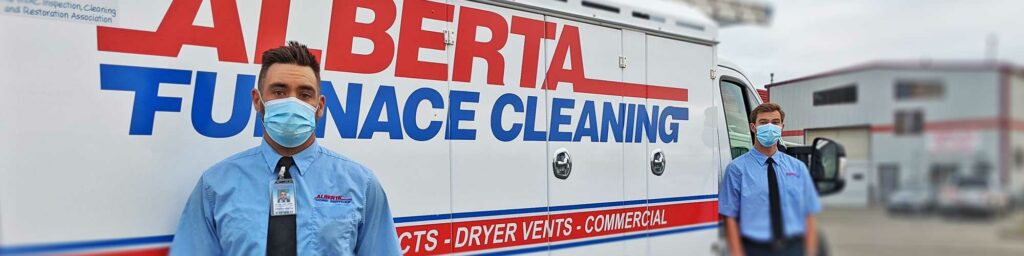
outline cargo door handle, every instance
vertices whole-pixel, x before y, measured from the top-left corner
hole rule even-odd
[[[660,176],[665,173],[667,162],[665,155],[661,149],[655,149],[651,155],[651,171],[655,176]]]
[[[554,176],[559,179],[567,179],[571,173],[572,167],[572,160],[570,155],[567,149],[563,148],[560,148],[555,151],[552,161],[553,172]]]

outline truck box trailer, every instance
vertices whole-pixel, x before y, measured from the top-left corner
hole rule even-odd
[[[86,1],[4,1],[1,15],[0,70],[6,80],[0,103],[0,254],[165,254],[187,196],[205,168],[234,153],[258,145],[263,130],[250,101],[262,52],[294,39],[308,45],[322,64],[321,87],[326,100],[326,116],[317,123],[318,143],[370,167],[379,178],[389,198],[403,252],[408,255],[459,254],[646,255],[710,254],[719,234],[717,202],[719,177],[735,151],[743,149],[743,130],[730,137],[720,83],[727,80],[743,93],[757,95],[739,69],[717,60],[717,25],[689,7],[673,3],[599,0],[443,1],[309,1],[265,0],[261,2],[211,0],[135,1],[94,0]],[[761,101],[754,97],[742,103],[744,114]],[[825,174],[814,176],[822,185],[831,182]]]

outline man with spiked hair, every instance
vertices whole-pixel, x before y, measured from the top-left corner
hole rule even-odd
[[[318,145],[314,134],[317,119],[323,116],[325,97],[321,95],[319,63],[304,45],[290,41],[288,45],[264,52],[257,87],[252,92],[252,101],[264,126],[261,145],[233,155],[209,168],[200,178],[187,202],[171,246],[170,255],[401,255],[392,217],[384,190],[375,176],[369,169],[339,154]]]

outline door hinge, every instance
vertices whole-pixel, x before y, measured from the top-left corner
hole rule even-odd
[[[455,43],[456,36],[454,31],[450,30],[443,30],[444,37],[444,41],[445,45],[454,45]]]
[[[627,60],[625,56],[619,56],[618,60],[619,62],[619,67],[622,68],[626,68],[627,66]]]
[[[713,80],[717,78],[716,70],[715,69],[711,69],[710,72],[710,79]]]

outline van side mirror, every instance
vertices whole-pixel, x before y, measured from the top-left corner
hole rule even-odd
[[[825,138],[815,138],[812,145],[813,148],[810,167],[809,169],[813,180],[820,195],[826,195],[836,193],[842,190],[845,185],[845,180],[842,173],[845,168],[846,155],[844,147],[840,144],[832,140]]]
[[[842,173],[845,168],[845,150],[842,145],[832,140],[825,138],[815,138],[811,146],[796,146],[780,147],[785,153],[799,159],[807,165],[819,195],[822,196],[836,193],[842,190],[845,186],[845,182]]]

